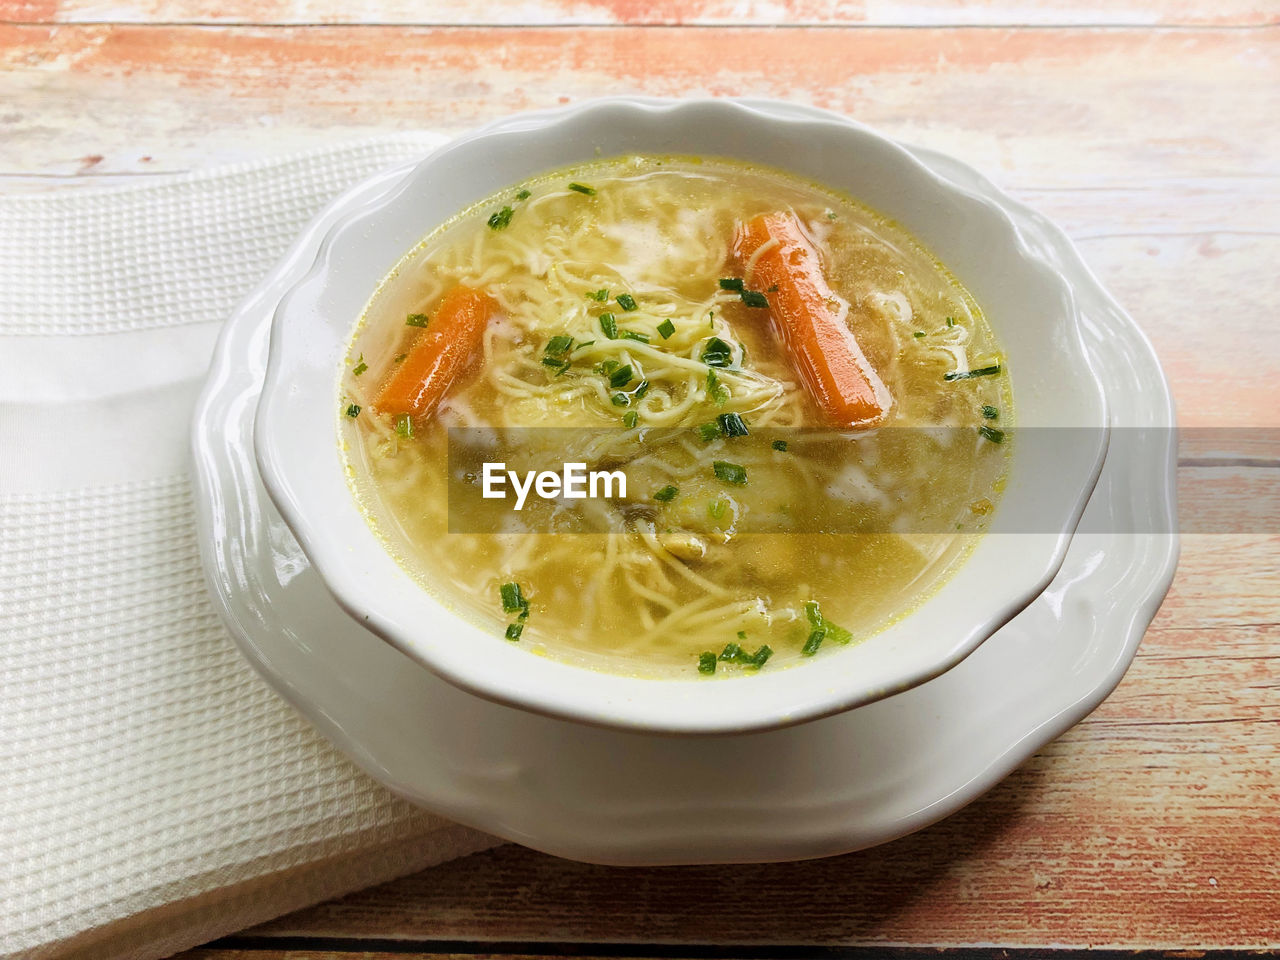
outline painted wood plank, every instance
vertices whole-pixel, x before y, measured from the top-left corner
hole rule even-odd
[[[1166,0],[1160,4],[1098,0],[904,0],[697,0],[579,0],[366,0],[355,2],[296,0],[29,0],[1,0],[0,21],[82,23],[93,22],[294,24],[333,23],[580,25],[648,24],[734,25],[760,24],[799,25],[943,26],[952,25],[1253,25],[1278,22],[1280,15],[1274,5],[1257,0],[1220,0],[1211,4],[1195,0]]]

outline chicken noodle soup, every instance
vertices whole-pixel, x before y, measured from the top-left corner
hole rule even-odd
[[[628,675],[701,677],[775,670],[865,638],[915,608],[959,565],[997,506],[1008,464],[1012,403],[1000,348],[975,301],[946,268],[899,227],[851,199],[781,172],[724,160],[634,156],[594,162],[512,186],[444,223],[404,258],[376,291],[355,331],[340,388],[340,427],[352,488],[372,526],[404,568],[455,610],[535,653]],[[481,523],[496,501],[450,495],[452,485],[480,485],[483,463],[500,460],[513,470],[557,470],[571,461],[602,472],[625,466],[626,495],[579,500],[536,496]],[[832,515],[861,517],[857,527],[814,521]]]

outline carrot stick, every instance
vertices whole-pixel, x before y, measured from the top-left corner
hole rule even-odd
[[[395,366],[373,405],[380,413],[422,416],[432,413],[453,382],[466,368],[481,342],[484,330],[494,305],[490,297],[481,291],[460,285],[444,295],[425,329],[414,342],[405,359]]]
[[[748,287],[766,292],[772,318],[802,380],[819,406],[833,423],[843,426],[871,426],[885,417],[893,398],[859,346],[843,318],[848,305],[832,291],[823,274],[819,255],[792,212],[761,214],[740,225],[734,251],[749,273]]]

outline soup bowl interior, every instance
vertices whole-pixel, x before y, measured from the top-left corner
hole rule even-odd
[[[323,580],[350,615],[412,658],[464,689],[513,706],[596,724],[665,733],[723,733],[776,727],[848,709],[921,683],[954,665],[1035,598],[1055,575],[1103,462],[1108,434],[1104,393],[1087,359],[1071,292],[1063,276],[1030,252],[1000,208],[937,177],[892,141],[844,118],[724,100],[674,102],[621,98],[510,118],[453,142],[422,161],[386,196],[351,212],[325,237],[311,270],[282,300],[273,319],[268,367],[257,413],[254,449],[267,491]],[[1006,351],[1018,428],[1008,483],[993,526],[954,574],[913,612],[861,643],[821,653],[820,662],[725,679],[654,680],[606,674],[536,656],[461,617],[401,567],[369,526],[348,485],[337,429],[339,379],[352,330],[374,289],[404,254],[440,223],[503,188],[559,167],[634,152],[724,157],[775,167],[842,191],[897,221],[946,264],[978,301]]]

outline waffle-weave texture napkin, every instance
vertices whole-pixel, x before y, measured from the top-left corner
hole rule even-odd
[[[240,657],[207,598],[198,558],[188,465],[190,415],[220,326],[323,204],[363,176],[436,147],[436,136],[408,135],[116,189],[0,197],[0,957],[159,957],[303,906],[492,845],[495,840],[427,814],[392,796],[321,739]]]

